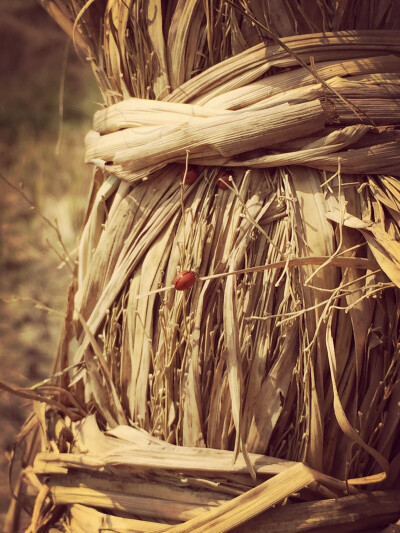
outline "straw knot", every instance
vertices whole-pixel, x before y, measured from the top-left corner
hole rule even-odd
[[[258,45],[207,70],[179,87],[164,101],[129,98],[96,112],[94,119],[94,129],[86,136],[86,160],[128,182],[142,180],[154,171],[174,162],[184,163],[188,153],[192,164],[255,168],[267,168],[296,164],[335,172],[340,158],[342,173],[389,173],[400,176],[400,135],[395,126],[400,122],[400,77],[395,74],[386,74],[400,71],[400,58],[392,54],[400,49],[398,32],[380,32],[366,36],[364,32],[353,32],[344,52],[341,48],[341,39],[350,37],[348,31],[331,34],[302,35],[298,42],[291,39],[289,52],[276,47]],[[311,41],[314,47],[312,67],[299,66],[295,58],[306,58]],[[289,64],[293,66],[292,70],[262,78],[271,66],[285,67]],[[382,56],[367,57],[372,38],[375,50],[382,48]],[[388,45],[388,34],[392,35],[392,46]],[[335,64],[328,60],[334,55]]]

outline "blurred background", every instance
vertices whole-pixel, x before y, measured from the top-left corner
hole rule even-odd
[[[0,305],[0,380],[27,387],[49,376],[55,357],[71,275],[61,258],[63,251],[55,230],[51,225],[58,227],[65,247],[74,257],[90,187],[91,169],[84,165],[84,136],[90,127],[92,115],[98,107],[101,97],[88,65],[78,57],[65,35],[35,0],[0,0]],[[29,403],[0,390],[0,531],[9,502],[8,459],[15,437],[23,422]],[[47,306],[48,310],[41,308],[38,302]]]

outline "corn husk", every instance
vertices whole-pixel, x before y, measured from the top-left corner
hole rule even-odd
[[[317,3],[172,1],[86,2],[53,0],[44,4],[92,64],[105,100],[86,138],[86,161],[96,166],[93,190],[80,243],[76,284],[71,291],[55,377],[32,391],[17,390],[36,402],[19,440],[29,439],[29,456],[19,478],[17,501],[33,508],[30,532],[48,526],[74,532],[107,529],[122,531],[317,531],[360,531],[383,528],[399,516],[399,382],[399,165],[400,35],[393,1]],[[198,280],[189,291],[174,290],[174,278],[181,269],[197,272]],[[221,167],[229,167],[233,179],[224,191],[216,186]],[[196,166],[199,175],[194,185],[181,182],[191,164]],[[7,531],[11,531],[18,517],[18,505],[10,510]],[[67,351],[73,333],[77,341],[74,350]]]

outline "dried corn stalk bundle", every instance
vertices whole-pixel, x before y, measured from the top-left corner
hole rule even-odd
[[[21,392],[37,402],[20,438],[28,440],[29,457],[16,485],[20,501],[33,506],[31,532],[50,525],[66,531],[227,531],[240,526],[248,530],[294,531],[339,526],[348,532],[383,527],[400,515],[399,476],[399,381],[400,175],[400,34],[393,1],[304,3],[203,1],[62,2],[54,0],[43,4],[73,38],[92,65],[105,98],[86,140],[86,159],[96,167],[86,223],[81,238],[76,286],[72,287],[54,382]],[[174,277],[183,269],[197,273],[197,282],[187,291],[174,290]],[[221,168],[228,168],[232,178],[224,188],[217,187]],[[18,517],[18,503],[9,511],[9,531]],[[198,177],[191,185],[184,182],[193,164]],[[77,339],[75,350],[68,349],[73,334]],[[310,514],[317,518],[305,525]]]

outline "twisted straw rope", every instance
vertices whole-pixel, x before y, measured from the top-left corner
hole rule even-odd
[[[386,173],[400,176],[400,141],[398,133],[388,125],[400,122],[400,78],[394,74],[373,78],[374,74],[400,72],[400,59],[391,54],[400,51],[400,32],[387,31],[367,35],[363,32],[343,32],[286,38],[295,59],[282,47],[258,45],[211,68],[174,91],[167,101],[150,101],[137,98],[129,98],[97,112],[94,119],[94,129],[86,137],[86,160],[129,182],[145,179],[154,171],[172,162],[184,162],[188,154],[193,164],[256,168],[266,168],[296,164],[304,165],[323,170],[336,171],[339,157],[343,173]],[[262,76],[273,66],[283,67],[297,65],[296,59],[311,62],[315,75],[303,68],[276,74],[249,84]],[[382,56],[368,58],[371,42],[375,50],[382,50]],[[346,150],[352,144],[352,151]]]

